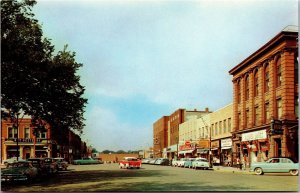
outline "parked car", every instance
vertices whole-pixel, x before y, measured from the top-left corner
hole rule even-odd
[[[77,165],[92,164],[102,164],[103,162],[99,160],[87,157],[88,158],[76,159],[78,160],[73,160],[73,164]]]
[[[18,162],[8,163],[7,168],[5,168],[1,169],[1,180],[2,182],[7,181],[20,181],[31,180],[35,179],[38,175],[38,170],[35,166],[34,168],[31,163],[26,161],[16,161]]]
[[[184,163],[184,168],[192,168],[192,164],[194,160],[195,161],[196,158],[188,158]]]
[[[188,160],[188,158],[182,158],[178,161],[177,166],[180,167],[184,167],[185,160],[186,162]]]
[[[119,164],[120,169],[125,168],[129,169],[130,168],[137,168],[137,169],[141,168],[142,165],[142,161],[138,159],[135,157],[124,157],[123,160],[120,161]]]
[[[37,168],[38,172],[38,175],[41,176],[47,175],[49,174],[48,169],[45,163],[45,159],[43,158],[30,158],[26,160],[31,163],[33,167]]]
[[[150,161],[154,159],[150,158],[145,158],[143,159],[142,160],[142,164],[149,164]]]
[[[8,164],[12,163],[17,162],[17,157],[12,157],[10,158],[9,158],[3,161],[4,165],[7,167]],[[20,157],[18,157],[18,161],[27,161],[25,160]]]
[[[51,174],[57,173],[59,169],[58,166],[57,162],[53,159],[55,158],[43,158],[45,159],[45,163],[48,173]]]
[[[57,157],[59,158],[54,158],[55,162],[57,163],[58,169],[59,170],[67,170],[68,166],[68,162],[63,159],[65,158],[63,158]]]
[[[197,169],[201,168],[199,169],[209,169],[209,163],[207,159],[205,158],[196,158],[192,163],[192,168],[197,170]]]
[[[298,175],[299,171],[298,172],[299,164],[294,162],[291,158],[287,158],[279,157],[281,158],[275,157],[273,158],[271,158],[265,162],[262,162],[252,163],[250,169],[251,172],[256,172],[254,173],[258,175],[262,175],[265,173],[289,173],[294,176]]]
[[[172,160],[171,166],[176,167],[178,166],[178,162],[181,160]]]
[[[149,165],[150,164],[154,165],[157,159],[153,159],[149,161]]]
[[[169,165],[169,160],[166,158],[158,158],[155,162],[154,164],[157,165]]]

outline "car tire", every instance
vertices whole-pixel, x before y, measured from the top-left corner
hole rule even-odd
[[[297,176],[299,173],[298,169],[293,169],[295,170],[290,170],[289,173],[294,176]]]
[[[255,172],[256,175],[263,175],[263,170],[260,168],[255,168],[254,172]]]

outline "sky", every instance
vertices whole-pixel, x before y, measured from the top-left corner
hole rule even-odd
[[[33,12],[41,25],[45,37],[50,38],[57,51],[62,50],[67,43],[70,51],[76,52],[76,61],[84,65],[78,73],[81,77],[81,83],[86,89],[84,97],[88,99],[84,116],[86,120],[82,138],[99,151],[107,150],[139,150],[152,146],[153,140],[153,123],[163,116],[168,116],[179,108],[203,110],[207,107],[213,111],[232,103],[233,94],[231,78],[228,72],[274,37],[288,25],[298,25],[298,0],[197,0],[193,1],[157,0],[119,0],[39,0],[34,7]]]

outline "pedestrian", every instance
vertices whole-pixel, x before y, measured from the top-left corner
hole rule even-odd
[[[244,154],[243,161],[243,170],[246,170],[247,158],[247,154]]]
[[[240,160],[238,157],[236,160],[237,168],[241,169],[241,165]]]

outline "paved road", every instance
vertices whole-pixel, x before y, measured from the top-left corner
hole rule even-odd
[[[74,191],[78,192],[99,191],[298,191],[298,177],[287,174],[266,174],[262,176],[242,174],[218,171],[195,170],[184,168],[179,168],[164,166],[143,165],[143,169],[119,169],[117,164],[103,164],[99,165],[70,165],[69,171],[61,172],[57,175],[48,179],[39,180],[30,184],[19,183],[16,185],[2,185],[2,191],[25,192],[49,192],[62,191],[67,192]]]

